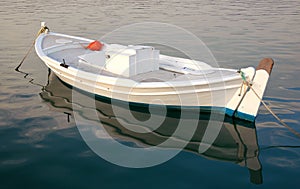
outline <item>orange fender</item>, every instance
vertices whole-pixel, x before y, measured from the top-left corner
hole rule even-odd
[[[86,47],[86,48],[93,51],[100,51],[104,45],[105,44],[103,44],[100,42],[96,40],[92,42]]]

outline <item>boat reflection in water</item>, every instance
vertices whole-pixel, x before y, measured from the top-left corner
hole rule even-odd
[[[231,118],[225,117],[225,121],[221,123],[221,128],[219,133],[213,143],[203,153],[199,153],[199,146],[207,129],[210,116],[210,114],[201,112],[200,115],[199,121],[194,134],[186,143],[184,150],[186,151],[195,153],[200,156],[214,160],[231,162],[248,168],[250,175],[250,182],[257,184],[262,184],[262,170],[260,162],[258,158],[259,153],[259,149],[257,141],[256,129],[254,123],[235,120]],[[114,114],[110,100],[98,98],[95,101],[96,108],[103,126],[111,137],[119,141],[127,142],[136,144],[138,146],[155,146],[160,144],[168,138],[172,137],[180,118],[183,119],[177,111],[167,111],[167,114],[160,126],[151,132],[145,133],[139,132],[135,132],[123,126]],[[59,80],[53,72],[49,71],[48,79],[48,83],[40,94],[41,98],[47,102],[51,109],[62,112],[68,115],[68,120],[70,115],[73,115],[72,98],[72,89]],[[131,107],[131,114],[138,120],[146,120],[150,117],[148,108],[137,108]],[[93,95],[84,94],[88,98],[94,98]],[[92,119],[87,115],[81,114],[86,119]],[[184,136],[177,136],[180,140],[184,140]],[[86,108],[86,104],[80,104],[79,106]],[[169,146],[169,148],[176,148],[176,146]],[[148,127],[144,125],[141,127]]]

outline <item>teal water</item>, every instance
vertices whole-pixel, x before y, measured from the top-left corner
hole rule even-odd
[[[28,56],[21,70],[30,74],[24,78],[24,74],[13,71],[29,48],[39,28],[40,21],[47,21],[49,27],[53,31],[96,39],[122,26],[140,22],[161,22],[175,25],[191,32],[203,41],[212,52],[221,67],[234,68],[256,65],[264,57],[271,57],[276,61],[264,99],[271,107],[277,115],[296,131],[300,132],[299,124],[300,106],[299,98],[300,88],[298,80],[300,52],[300,18],[299,1],[286,0],[282,1],[217,1],[159,1],[122,1],[118,0],[104,1],[4,1],[0,2],[1,29],[0,34],[0,75],[0,188],[155,188],[296,188],[300,183],[298,177],[300,170],[300,139],[286,128],[278,123],[262,105],[254,126],[229,120],[223,124],[221,132],[213,146],[204,154],[197,153],[197,145],[206,125],[205,118],[201,118],[201,124],[192,140],[183,151],[169,161],[153,167],[136,169],[117,166],[103,159],[91,150],[80,135],[73,116],[68,120],[67,114],[72,112],[71,90],[52,75],[48,76],[48,69],[33,52]],[[115,120],[108,103],[100,100],[98,108],[101,120],[111,135],[121,143],[131,146],[155,145],[172,134],[171,126],[178,121],[175,116],[170,115],[163,128],[157,131],[157,135],[137,135],[125,129]],[[136,113],[139,120],[147,119],[147,113]],[[131,154],[121,154],[126,157]],[[88,118],[89,114],[82,117]]]

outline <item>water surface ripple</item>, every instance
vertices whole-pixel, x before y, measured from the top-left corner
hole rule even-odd
[[[215,151],[210,154],[198,154],[193,151],[196,140],[177,156],[166,163],[155,167],[144,169],[129,169],[110,164],[93,153],[83,141],[75,125],[73,117],[68,123],[66,112],[71,111],[71,102],[68,96],[57,94],[48,82],[48,70],[33,52],[28,56],[21,70],[29,74],[24,79],[24,74],[13,71],[29,48],[39,28],[40,21],[46,21],[51,29],[58,32],[98,39],[105,34],[127,24],[150,21],[173,24],[188,30],[204,41],[213,53],[221,67],[238,68],[257,64],[264,57],[272,57],[276,63],[264,99],[279,117],[295,130],[300,133],[300,100],[299,69],[300,51],[300,4],[298,0],[235,1],[231,0],[217,1],[205,0],[201,1],[171,0],[136,1],[132,0],[89,1],[85,0],[71,1],[47,1],[37,0],[17,1],[2,0],[0,4],[0,18],[1,22],[0,39],[0,161],[0,188],[138,188],[236,188],[293,188],[300,184],[298,177],[300,172],[300,139],[279,123],[261,106],[255,125],[256,129],[251,128],[247,136],[257,137],[258,146],[243,144],[248,151],[253,150],[257,152],[255,157],[259,160],[257,166],[261,166],[261,174],[252,171],[251,165],[247,163],[247,156],[233,161],[231,156],[212,157]],[[113,135],[129,145],[151,145],[167,136],[163,131],[158,131],[154,136],[159,138],[155,142],[152,137],[135,136],[130,138],[131,133],[120,128],[113,118],[109,118],[110,113],[102,110],[98,112]],[[241,134],[244,127],[230,125]],[[224,127],[224,137],[228,135],[228,128]],[[227,146],[235,143],[228,142],[224,147],[235,149]],[[70,90],[65,86],[61,86],[62,90]],[[54,81],[55,87],[62,84]],[[109,106],[103,102],[101,106]]]

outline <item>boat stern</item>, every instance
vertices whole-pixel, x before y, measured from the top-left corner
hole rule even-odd
[[[265,58],[260,61],[260,62],[256,69],[255,75],[253,79],[250,83],[244,81],[244,85],[248,85],[248,89],[236,110],[234,114],[234,117],[250,121],[254,121],[257,115],[258,111],[260,105],[267,85],[270,74],[271,74],[274,63],[273,59],[269,58]]]

